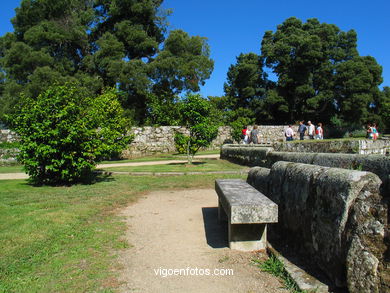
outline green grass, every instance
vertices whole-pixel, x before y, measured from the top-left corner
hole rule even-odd
[[[0,166],[0,174],[3,173],[24,173],[23,166],[19,165],[15,165],[13,166]]]
[[[130,172],[200,172],[223,171],[233,171],[245,169],[246,167],[229,162],[225,160],[202,159],[201,161],[195,162],[191,165],[184,163],[174,163],[163,165],[136,166],[129,166],[106,168],[105,171]]]
[[[260,262],[257,260],[253,260],[253,261],[261,270],[269,273],[279,278],[283,281],[285,288],[294,293],[302,293],[305,291],[300,290],[296,283],[295,282],[289,275],[285,269],[282,262],[276,257],[272,254],[271,254],[269,258],[269,259],[264,262]]]
[[[215,178],[243,178],[242,176],[228,175],[211,175],[159,177],[136,177],[116,175],[112,177],[100,177],[94,185],[77,185],[69,187],[34,187],[21,180],[10,180],[0,181],[0,293],[49,292],[113,292],[119,285],[115,275],[116,265],[116,253],[122,249],[132,245],[126,242],[121,239],[125,232],[125,226],[122,220],[117,214],[117,210],[136,200],[139,195],[152,190],[193,188],[213,188]]]
[[[104,161],[99,164],[103,164],[122,163],[133,162],[146,162],[153,161],[174,160],[179,160],[186,159],[186,155],[184,154],[180,154],[177,153],[173,154],[163,154],[138,158],[130,159],[123,159]],[[197,153],[196,156],[204,155],[219,154],[220,154],[220,150],[212,150],[208,151],[202,151]]]

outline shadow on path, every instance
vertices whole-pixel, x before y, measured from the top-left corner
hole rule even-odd
[[[203,219],[207,244],[213,248],[224,248],[228,247],[228,231],[227,222],[218,223],[218,207],[204,207],[202,209]]]

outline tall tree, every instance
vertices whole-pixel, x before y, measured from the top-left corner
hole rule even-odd
[[[230,98],[233,109],[236,109],[241,107],[246,108],[250,107],[253,101],[264,98],[266,87],[266,75],[263,71],[263,66],[261,57],[254,53],[248,53],[246,54],[240,54],[236,59],[236,64],[230,66],[227,75],[227,81],[224,86],[225,95]]]
[[[321,23],[316,19],[310,19],[305,23],[294,17],[288,19],[278,26],[275,32],[269,31],[265,33],[262,42],[262,51],[266,66],[270,67],[278,77],[277,88],[277,99],[273,98],[277,103],[286,105],[289,114],[285,122],[303,119],[311,119],[329,122],[336,115],[345,122],[360,123],[365,120],[368,107],[377,94],[377,87],[381,82],[381,68],[372,57],[360,57],[356,48],[357,35],[355,31],[342,32],[336,25]]]
[[[212,62],[209,57],[209,50],[205,39],[200,37],[191,37],[182,31],[173,32],[164,43],[167,32],[166,18],[169,13],[160,7],[162,0],[22,0],[20,7],[16,9],[16,15],[12,20],[14,31],[0,38],[0,71],[5,73],[4,83],[0,81],[0,104],[11,106],[21,93],[31,97],[36,97],[49,85],[56,81],[60,83],[69,82],[77,83],[91,92],[97,94],[106,86],[117,86],[122,92],[121,101],[130,116],[142,123],[147,112],[147,100],[153,90],[158,98],[161,93],[155,91],[162,79],[156,78],[156,72],[162,72],[166,80],[172,81],[170,85],[171,94],[185,90],[198,91],[200,86],[210,75],[212,68]],[[179,65],[179,72],[164,69],[164,61]],[[185,48],[183,54],[177,51],[174,44],[179,39]],[[164,47],[160,54],[160,48]]]

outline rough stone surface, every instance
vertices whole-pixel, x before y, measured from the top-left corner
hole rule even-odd
[[[249,166],[263,166],[267,165],[267,158],[270,152],[274,149],[269,147],[265,147],[262,145],[242,145],[226,144],[221,147],[221,151],[220,155],[221,159],[232,161],[237,163]]]
[[[267,246],[267,223],[275,223],[278,219],[278,209],[276,204],[244,181],[239,179],[221,179],[215,181],[215,187],[218,197],[219,206],[218,207],[218,217],[220,221],[227,218],[228,224],[228,232],[229,248],[243,251],[264,250]]]
[[[177,126],[165,126],[155,127],[147,126],[145,127],[132,127],[129,134],[135,134],[135,139],[122,154],[123,158],[130,158],[139,157],[161,153],[176,152],[174,141],[175,132],[188,133],[187,129],[185,127]],[[287,126],[259,126],[259,130],[260,142],[265,145],[271,145],[274,143],[284,141],[284,132]],[[217,138],[212,143],[209,149],[219,149],[222,144],[233,143],[231,132],[231,128],[228,126],[219,127]],[[13,142],[18,140],[17,135],[9,130],[1,129],[0,132],[0,142]]]
[[[4,129],[0,129],[0,143],[7,142],[9,143],[14,142],[18,140],[18,137],[15,132],[10,131],[12,130]]]
[[[296,265],[291,261],[283,256],[269,243],[267,243],[267,248],[271,254],[273,254],[278,260],[282,262],[285,269],[290,276],[295,282],[299,288],[301,290],[305,292],[327,293],[331,291],[329,291],[329,286],[320,281],[316,278],[309,274],[306,270],[301,267]]]
[[[0,166],[5,165],[11,165],[17,163],[16,158],[18,151],[17,149],[1,149],[0,147]]]
[[[278,210],[277,205],[264,195],[241,179],[218,179],[215,184],[216,191],[223,206],[232,224],[270,223],[275,223],[278,219]]]
[[[275,163],[279,161],[285,161],[310,164],[328,167],[355,169],[363,171],[368,171],[378,175],[383,182],[382,193],[385,197],[390,198],[390,180],[389,176],[390,172],[390,158],[383,155],[368,155],[350,154],[320,153],[276,152],[271,148],[234,145],[224,145],[221,149],[221,158],[248,166],[259,166],[269,168]]]
[[[317,141],[307,140],[296,142],[290,143],[286,142],[278,143],[274,143],[273,147],[275,151],[290,152],[322,153],[345,153],[368,154],[386,154],[387,149],[390,147],[390,140],[382,140],[380,139],[375,141],[371,140],[363,139],[361,140],[333,140]]]
[[[253,168],[248,175],[248,183],[259,189],[279,206],[279,223],[270,227],[271,234],[283,235],[291,248],[313,260],[328,276],[338,287],[348,286],[350,292],[385,292],[386,265],[384,257],[386,249],[384,236],[387,223],[387,207],[379,193],[381,181],[374,173],[288,162],[276,162],[269,173],[261,168]]]

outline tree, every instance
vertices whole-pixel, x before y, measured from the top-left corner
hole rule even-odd
[[[269,31],[264,34],[261,51],[267,67],[271,68],[278,78],[276,90],[266,102],[269,108],[278,109],[284,112],[288,111],[288,116],[282,115],[278,122],[283,123],[305,119],[328,122],[337,116],[344,124],[353,123],[361,123],[366,119],[369,106],[377,94],[377,88],[381,81],[381,68],[372,57],[360,57],[356,48],[357,35],[355,31],[342,32],[336,25],[321,23],[316,19],[310,19],[305,23],[294,17],[288,19],[278,26],[276,32]]]
[[[131,137],[126,136],[128,121],[122,117],[123,111],[117,98],[116,90],[111,89],[96,97],[92,97],[75,86],[67,85],[63,86],[53,86],[49,88],[35,99],[24,96],[20,99],[17,112],[9,117],[9,121],[12,127],[20,137],[20,150],[19,159],[34,184],[66,184],[78,182],[90,174],[96,163],[114,153],[120,152],[130,141]]]
[[[36,97],[50,85],[56,82],[61,84],[70,82],[92,94],[100,94],[104,87],[117,87],[122,91],[121,102],[129,116],[138,123],[144,123],[148,112],[148,100],[151,94],[163,100],[173,93],[177,94],[183,91],[198,91],[200,85],[209,77],[214,64],[209,57],[209,48],[204,37],[191,37],[183,31],[172,31],[165,41],[167,30],[166,17],[170,12],[160,7],[162,0],[98,0],[94,1],[74,0],[22,0],[20,7],[16,9],[16,14],[12,21],[15,31],[0,38],[0,73],[5,73],[4,78],[0,75],[0,105],[7,108],[2,110],[9,113],[21,93],[29,97]]]
[[[381,93],[381,97],[379,101],[378,101],[376,105],[376,109],[378,110],[378,114],[381,118],[383,122],[383,132],[390,133],[390,87],[385,86]]]
[[[189,136],[186,136],[185,141],[187,153],[188,163],[192,165],[193,157],[200,148],[209,146],[214,138],[215,139],[218,133],[218,125],[210,118],[211,110],[210,103],[199,95],[190,94],[185,97],[181,103],[182,125],[186,126],[189,131]]]
[[[227,81],[224,85],[225,94],[231,101],[232,109],[245,108],[251,108],[256,99],[257,100],[263,99],[266,91],[266,87],[267,79],[266,75],[263,71],[263,66],[261,57],[254,53],[250,53],[246,54],[240,54],[237,58],[236,64],[230,66],[227,75]]]

